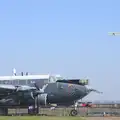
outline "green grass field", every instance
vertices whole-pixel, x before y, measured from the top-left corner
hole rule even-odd
[[[28,117],[26,116],[12,116],[8,117],[0,117],[0,120],[85,120],[85,119],[78,117],[47,117],[33,116]]]

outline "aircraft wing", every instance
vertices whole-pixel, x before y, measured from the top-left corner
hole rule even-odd
[[[44,93],[44,89],[45,89],[47,85],[43,86],[43,88],[41,89],[35,87],[37,86],[34,87],[22,85],[14,86],[15,85],[0,84],[0,105],[5,105],[9,104],[7,105],[13,104],[17,104],[16,101],[17,98],[19,98],[18,95],[19,97],[19,93],[27,91],[28,93],[30,90],[31,95],[30,95],[34,100],[33,93],[36,97],[38,94],[43,94]]]
[[[15,103],[15,97],[17,97],[17,93],[20,91],[24,91],[22,92],[30,90],[35,90],[36,88],[35,87],[25,86],[17,86],[4,84],[0,84],[0,104],[5,105],[7,105],[7,103]]]
[[[0,84],[0,90],[6,89],[7,90],[15,90],[16,89],[15,86],[11,85]]]
[[[0,84],[0,91],[6,90],[7,91],[15,91],[13,90],[22,91],[31,90],[35,90],[37,88],[28,86],[22,85],[16,86],[12,85]]]
[[[7,91],[7,93],[11,92],[9,93],[14,92],[23,91],[23,92],[27,91],[32,90],[34,91],[35,89],[36,93],[40,94],[44,93],[44,89],[46,88],[48,84],[44,85],[42,89],[39,88],[36,84],[35,82],[35,87],[33,87],[25,85],[16,85],[18,86],[13,85],[1,84],[0,85],[0,96],[2,92],[3,95],[5,91],[5,94]]]

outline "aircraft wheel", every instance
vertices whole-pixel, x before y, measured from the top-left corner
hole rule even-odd
[[[72,111],[71,109],[70,116],[76,116],[78,114],[77,110],[73,109]]]

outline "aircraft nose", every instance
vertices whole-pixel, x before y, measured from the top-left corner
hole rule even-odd
[[[87,85],[85,86],[86,88],[86,93],[88,94],[93,91],[94,92],[102,94],[104,92],[97,91],[99,90],[94,89],[91,87]]]
[[[77,95],[80,99],[87,95],[87,90],[85,86],[77,85],[75,88],[76,97]]]
[[[86,91],[88,94],[92,88],[93,87],[91,87],[87,85],[85,85]]]
[[[91,88],[93,87],[91,87],[87,85],[88,86],[84,85],[86,86],[79,85],[75,85],[74,94],[75,92],[75,97],[81,99],[87,95],[91,92],[94,91],[92,92],[101,93],[103,92],[100,92],[94,89]]]

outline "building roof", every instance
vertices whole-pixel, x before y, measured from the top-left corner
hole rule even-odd
[[[49,79],[50,75],[48,74],[46,75],[34,75],[20,76],[0,76],[0,80],[18,80],[21,79],[19,80],[32,79]]]

